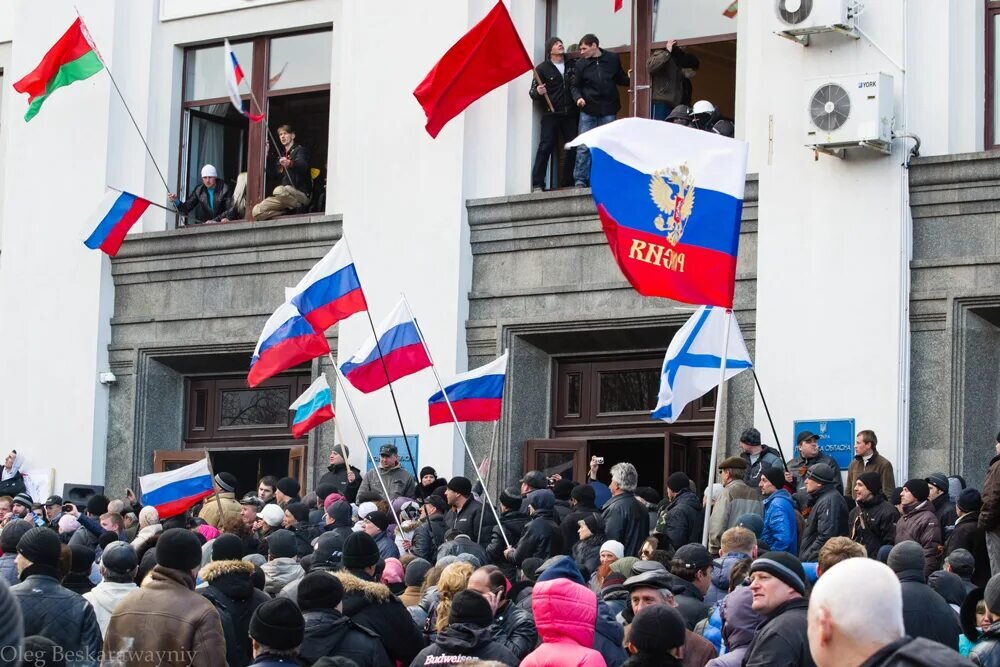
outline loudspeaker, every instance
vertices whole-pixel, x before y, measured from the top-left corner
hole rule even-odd
[[[83,512],[90,497],[104,493],[104,485],[90,485],[84,484],[64,483],[63,491],[62,495],[65,502],[74,503]]]

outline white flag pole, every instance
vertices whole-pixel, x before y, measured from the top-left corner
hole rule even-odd
[[[721,356],[720,373],[713,430],[713,434],[708,483],[706,491],[706,502],[703,526],[703,544],[707,549],[709,544],[709,526],[713,497],[713,491],[719,446],[721,416],[725,409],[726,403],[725,383],[726,379],[728,348],[733,314],[731,309],[727,309],[724,337]]]

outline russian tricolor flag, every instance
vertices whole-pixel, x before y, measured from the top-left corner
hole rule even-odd
[[[746,143],[708,132],[648,119],[627,118],[590,130],[567,145],[589,147],[592,157],[591,184],[593,198],[614,257],[626,278],[640,294],[668,298],[693,304],[732,307],[748,147]]]
[[[479,421],[483,422],[500,420],[503,394],[508,355],[506,351],[501,357],[486,365],[459,375],[446,384],[444,392],[439,391],[430,397],[428,404],[430,426],[453,421],[445,399],[445,391],[459,422]]]
[[[248,386],[254,387],[269,378],[294,366],[331,352],[325,334],[315,332],[312,327],[290,303],[284,302],[266,322],[254,351],[248,376]]]
[[[253,114],[244,109],[243,104],[239,90],[239,87],[245,77],[241,67],[227,39],[224,41],[225,53],[225,78],[229,92],[231,102],[236,109],[243,115],[253,122],[259,122],[264,119],[264,114]]]
[[[141,504],[145,506],[151,505],[156,507],[160,520],[181,514],[214,492],[212,478],[207,457],[185,466],[164,472],[140,476]]]
[[[370,337],[352,357],[340,367],[342,374],[360,391],[369,393],[379,389],[391,382],[431,366],[431,362],[424,347],[415,323],[410,317],[402,299],[398,304],[376,329],[378,333],[378,345],[374,336]],[[379,357],[379,350],[383,354],[385,369]],[[388,381],[385,375],[388,370]]]
[[[109,191],[102,200],[100,205],[88,220],[85,230],[92,230],[83,242],[88,248],[101,250],[110,256],[115,256],[119,250],[127,233],[148,208],[151,202],[127,192]]]
[[[308,389],[290,405],[289,410],[295,410],[292,422],[292,433],[295,438],[300,437],[316,426],[335,417],[332,402],[331,390],[325,376],[321,373]]]
[[[342,238],[306,275],[290,293],[287,298],[314,328],[317,332],[323,332],[334,324],[356,313],[367,310],[367,306],[357,273],[346,243]]]

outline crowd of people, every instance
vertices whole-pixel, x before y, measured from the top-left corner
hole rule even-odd
[[[401,465],[394,445],[382,446],[378,465],[365,473],[349,465],[347,448],[333,450],[327,471],[307,495],[294,478],[263,477],[254,492],[236,499],[237,478],[224,470],[214,475],[214,494],[186,512],[163,516],[128,492],[120,500],[92,495],[82,507],[53,495],[36,504],[26,491],[17,451],[6,456],[0,482],[0,665],[322,665],[390,667],[399,665],[656,666],[938,666],[1000,663],[1000,434],[982,492],[965,486],[963,478],[936,472],[896,487],[892,464],[878,453],[874,431],[858,432],[845,483],[836,461],[820,450],[817,434],[798,433],[796,458],[787,462],[751,428],[740,435],[740,453],[719,463],[720,482],[701,495],[682,470],[668,475],[665,498],[639,484],[636,467],[621,461],[604,472],[594,457],[584,484],[534,469],[500,492],[495,509],[479,485],[460,475],[444,480],[426,466],[417,480]]]

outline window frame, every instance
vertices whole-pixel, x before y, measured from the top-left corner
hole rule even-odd
[[[985,39],[984,69],[985,73],[985,108],[984,131],[984,150],[995,150],[1000,149],[1000,141],[996,140],[995,134],[999,128],[995,127],[994,118],[996,106],[998,102],[994,93],[998,73],[995,69],[994,64],[996,58],[995,49],[1000,46],[997,42],[997,35],[994,26],[994,17],[1000,15],[1000,0],[984,0],[985,21],[984,26],[986,32]]]
[[[265,198],[267,131],[270,118],[269,100],[273,97],[282,97],[306,93],[330,92],[332,83],[310,85],[272,91],[268,89],[271,40],[316,33],[329,32],[332,40],[332,25],[321,26],[282,32],[269,33],[248,39],[232,40],[231,45],[252,43],[252,68],[248,84],[255,98],[260,102],[265,118],[259,123],[248,123],[247,138],[247,179],[246,220],[250,219],[250,212],[254,206]],[[179,197],[190,194],[184,189],[188,174],[186,170],[188,142],[186,140],[186,116],[190,109],[212,104],[230,104],[229,96],[222,97],[186,100],[187,90],[187,61],[189,54],[199,49],[222,46],[223,40],[216,40],[184,48],[181,61],[181,107],[178,122],[178,138],[176,191]],[[252,99],[248,92],[240,95],[242,101],[248,102]]]

